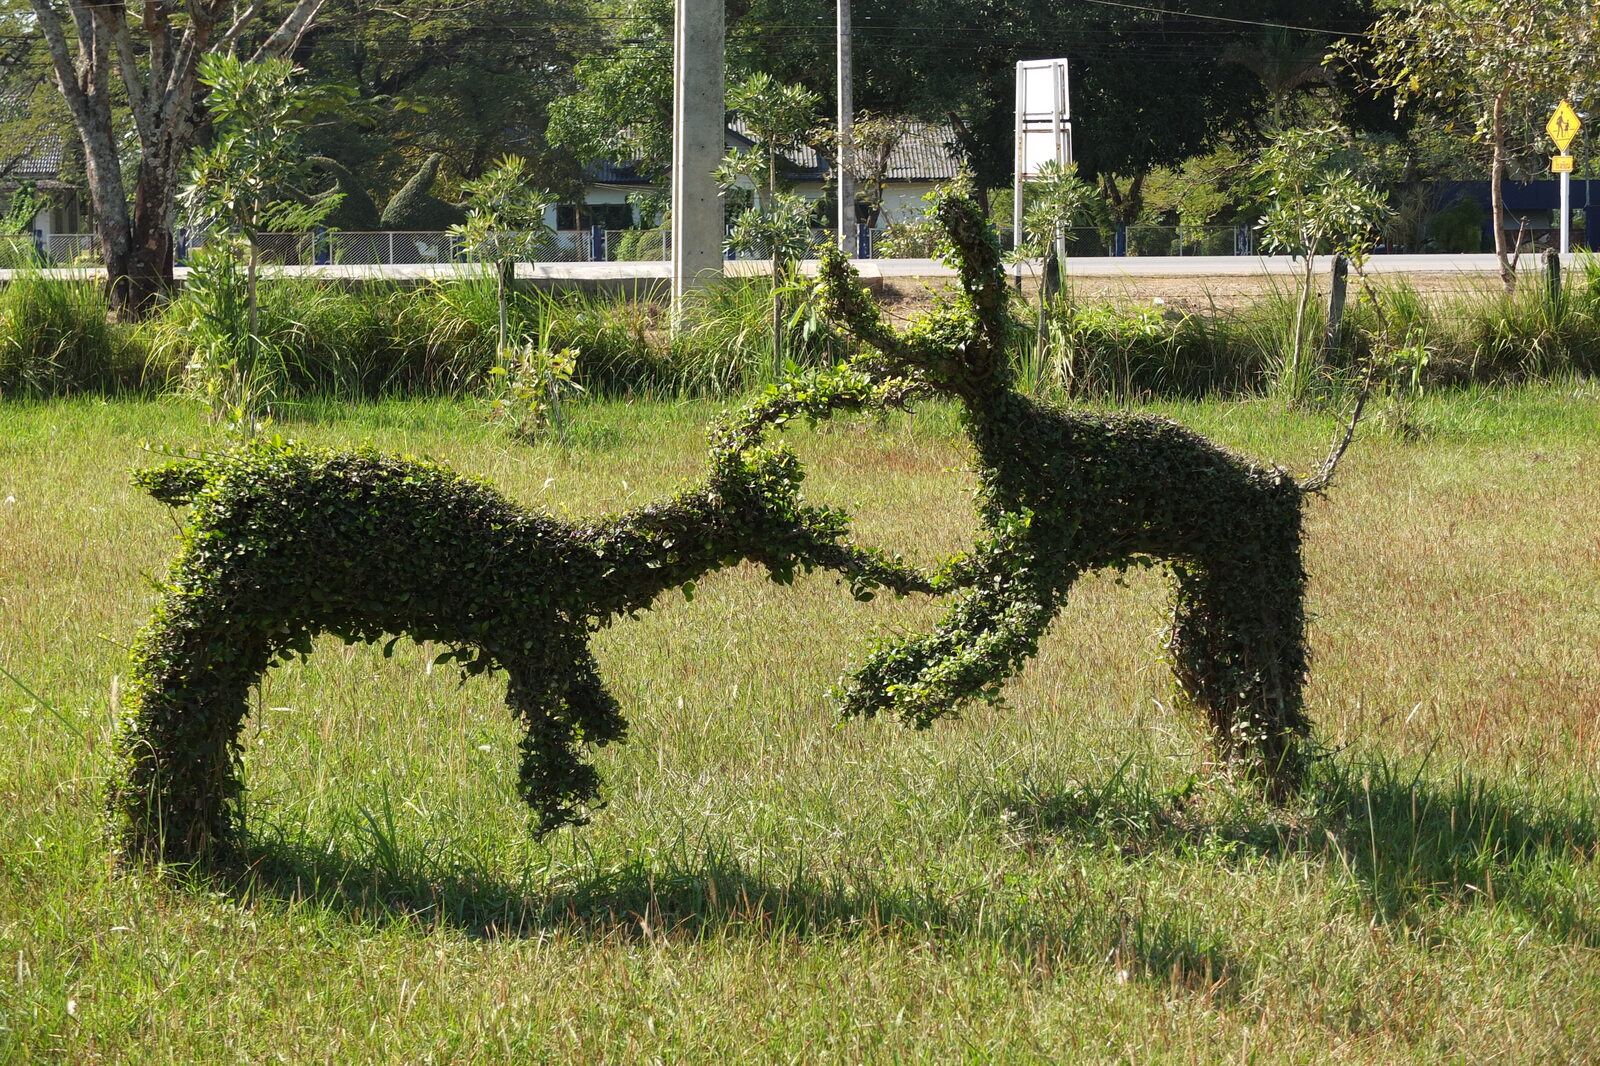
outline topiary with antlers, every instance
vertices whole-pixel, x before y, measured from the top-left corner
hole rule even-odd
[[[993,699],[1032,655],[1076,580],[1088,571],[1166,563],[1176,589],[1168,648],[1180,690],[1206,717],[1218,756],[1253,766],[1281,797],[1302,779],[1309,726],[1301,695],[1308,668],[1303,604],[1306,576],[1301,561],[1301,510],[1306,494],[1324,489],[1353,431],[1354,419],[1317,476],[1299,485],[1282,469],[1251,464],[1168,419],[1070,410],[1035,401],[1015,390],[1007,345],[1006,287],[996,237],[961,183],[936,198],[934,213],[947,235],[946,258],[959,271],[960,287],[902,331],[887,326],[845,259],[834,252],[824,258],[818,287],[828,313],[871,349],[852,364],[868,381],[893,382],[902,395],[933,394],[960,402],[980,477],[979,513],[988,537],[937,578],[941,589],[960,589],[958,599],[931,634],[882,642],[846,683],[842,696],[845,714],[870,717],[887,711],[920,728],[975,698]]]

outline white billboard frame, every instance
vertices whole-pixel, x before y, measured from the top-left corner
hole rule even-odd
[[[1014,152],[1013,249],[1019,249],[1024,242],[1023,216],[1024,186],[1028,178],[1036,177],[1044,163],[1055,162],[1063,166],[1073,163],[1073,154],[1068,63],[1066,59],[1017,61]]]

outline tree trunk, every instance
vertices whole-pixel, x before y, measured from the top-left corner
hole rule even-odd
[[[773,359],[773,382],[780,381],[784,363],[783,344],[783,305],[780,281],[782,263],[779,250],[775,241],[770,249],[772,277],[771,304],[772,353]],[[767,212],[771,218],[776,207],[776,176],[777,154],[775,148],[769,147],[768,190]],[[776,237],[775,230],[769,227],[772,237]]]
[[[105,263],[110,307],[119,318],[140,318],[153,310],[172,283],[177,187],[184,156],[192,141],[196,117],[197,67],[202,54],[231,48],[262,14],[262,4],[241,5],[237,12],[220,3],[145,4],[138,25],[143,37],[136,43],[126,4],[73,0],[30,0],[38,30],[47,47],[55,80],[85,149],[87,178]],[[316,18],[325,0],[295,0],[255,56],[288,54]],[[120,151],[133,133],[140,152],[131,211],[120,169]],[[113,112],[112,75],[118,76],[119,109],[125,108],[126,128],[119,131]]]
[[[176,203],[183,152],[170,133],[140,160],[136,179],[130,234],[130,259],[127,271],[117,276],[108,276],[112,308],[119,318],[134,319],[146,317],[154,311],[173,287]]]
[[[1101,190],[1109,208],[1113,221],[1128,225],[1136,224],[1143,209],[1142,185],[1145,178],[1143,173],[1136,174],[1131,180],[1126,190],[1119,189],[1115,177],[1108,173],[1102,173],[1099,178]]]
[[[1491,123],[1491,212],[1495,252],[1499,261],[1502,280],[1508,294],[1515,292],[1516,280],[1516,265],[1509,249],[1503,222],[1504,216],[1503,177],[1505,166],[1505,93],[1495,96],[1492,110]]]
[[[960,115],[953,110],[946,113],[954,135],[956,149],[961,158],[976,170],[976,161],[980,148],[979,142]],[[982,181],[977,181],[975,191],[980,212],[984,218],[991,218],[991,207],[986,184]]]

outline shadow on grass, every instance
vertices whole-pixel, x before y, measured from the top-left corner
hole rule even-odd
[[[1302,858],[1327,862],[1381,920],[1409,923],[1434,907],[1506,906],[1565,940],[1600,948],[1600,924],[1593,904],[1572,881],[1579,866],[1600,856],[1600,796],[1576,793],[1539,795],[1513,784],[1497,784],[1460,774],[1444,782],[1424,778],[1425,767],[1409,777],[1385,762],[1345,766],[1322,763],[1299,805],[1274,809],[1246,790],[1221,783],[1162,792],[1127,777],[1124,767],[1102,784],[1061,789],[1021,788],[984,797],[983,806],[1023,840],[1069,839],[1136,855],[1157,850],[1208,861]]]
[[[697,857],[678,847],[653,855],[634,855],[606,869],[581,860],[552,888],[540,872],[519,883],[493,873],[380,851],[356,853],[326,846],[308,847],[282,839],[249,841],[227,862],[203,871],[190,868],[181,880],[230,896],[244,906],[272,903],[321,909],[356,924],[454,929],[473,937],[497,940],[568,934],[601,942],[677,942],[719,939],[792,940],[904,938],[918,942],[984,944],[1029,971],[1045,976],[1065,967],[1103,966],[1115,982],[1148,981],[1212,998],[1229,999],[1249,983],[1250,972],[1211,931],[1196,926],[1201,916],[1131,911],[1115,891],[1087,891],[1040,906],[1029,903],[1007,906],[972,892],[950,892],[918,886],[886,888],[874,878],[852,875],[823,881],[801,872],[774,877],[710,849]]]

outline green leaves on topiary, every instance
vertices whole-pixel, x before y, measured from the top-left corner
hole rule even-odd
[[[845,543],[847,515],[801,501],[801,465],[790,450],[761,443],[766,430],[794,416],[822,413],[815,384],[796,383],[712,427],[709,476],[670,499],[592,523],[571,524],[523,509],[482,483],[429,463],[366,451],[333,451],[267,439],[224,454],[143,471],[135,480],[161,501],[193,506],[165,592],[135,646],[127,716],[115,742],[120,771],[108,798],[114,829],[125,855],[189,862],[215,856],[235,842],[240,813],[239,742],[252,688],[275,662],[308,654],[319,633],[369,643],[402,634],[446,647],[442,656],[469,673],[500,669],[508,675],[506,704],[524,725],[520,788],[542,831],[582,821],[598,799],[600,779],[584,751],[625,737],[627,721],[599,677],[587,644],[591,634],[617,617],[648,609],[659,594],[744,559],[761,563],[780,584],[812,566],[837,570],[863,599],[879,587],[928,590],[928,580],[896,562]],[[879,408],[904,402],[904,385],[837,374],[826,382],[827,407]]]
[[[947,237],[946,259],[959,270],[960,288],[903,331],[887,327],[841,255],[824,258],[819,285],[828,311],[872,349],[854,365],[870,381],[894,380],[902,390],[948,396],[961,403],[980,474],[979,513],[989,536],[937,578],[941,587],[961,590],[943,621],[930,634],[884,641],[846,682],[841,696],[845,714],[868,716],[889,712],[920,728],[975,698],[993,699],[1030,657],[1077,579],[1087,571],[1166,563],[1176,582],[1169,650],[1180,689],[1205,715],[1219,756],[1249,761],[1281,795],[1300,781],[1307,723],[1301,692],[1307,669],[1303,605],[1305,577],[1300,558],[1302,488],[1279,468],[1255,466],[1169,420],[1123,414],[1093,414],[1043,405],[1013,390],[1005,286],[998,245],[966,189],[958,185],[938,199],[934,211]]]
[[[427,158],[418,170],[390,200],[383,210],[380,221],[382,230],[426,232],[443,231],[466,222],[468,212],[462,207],[445,201],[431,194],[430,190],[437,179],[443,156],[436,153]]]

